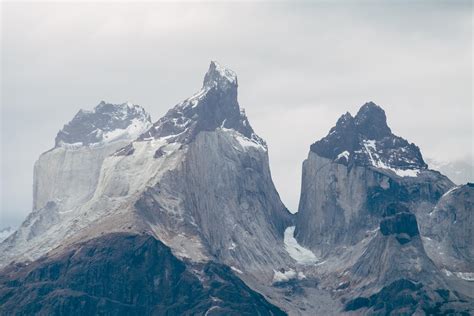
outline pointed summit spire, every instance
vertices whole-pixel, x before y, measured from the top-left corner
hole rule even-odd
[[[240,107],[237,98],[237,76],[235,72],[222,66],[215,61],[211,61],[209,68],[205,76],[202,89],[173,108],[169,110],[167,114],[154,124],[152,128],[140,136],[140,140],[148,139],[151,137],[155,138],[166,137],[168,142],[180,142],[184,144],[192,142],[199,133],[203,131],[214,131],[218,129],[232,130],[253,141],[265,147],[265,142],[259,136],[255,134],[244,112]]]
[[[203,88],[209,88],[216,87],[221,89],[226,90],[230,88],[236,89],[238,85],[237,82],[237,76],[235,72],[229,69],[222,66],[216,61],[211,61],[209,69],[204,78]]]
[[[373,102],[367,102],[360,108],[355,118],[355,123],[361,133],[365,135],[371,139],[380,139],[387,136],[391,135],[391,129],[388,127],[385,112],[381,107],[377,105]]]

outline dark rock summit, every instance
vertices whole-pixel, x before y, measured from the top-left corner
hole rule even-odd
[[[384,110],[373,102],[369,102],[362,106],[354,118],[349,112],[341,116],[337,122],[335,127],[332,128],[327,136],[311,145],[310,150],[322,157],[330,159],[345,165],[355,165],[379,167],[389,169],[416,169],[421,170],[427,168],[420,151],[416,145],[410,143],[404,139],[393,134],[387,124],[386,116]]]
[[[364,104],[354,118],[348,113],[341,116],[327,136],[311,145],[310,152],[303,164],[302,187],[299,208],[297,215],[296,236],[299,241],[324,255],[340,245],[354,245],[364,239],[368,231],[376,229],[379,225],[387,206],[393,203],[404,203],[412,214],[418,217],[419,225],[423,227],[429,212],[443,194],[454,185],[451,181],[437,172],[428,170],[418,147],[393,134],[387,125],[385,113],[382,108],[371,102]],[[386,222],[409,219],[411,215],[398,215]]]
[[[331,287],[344,303],[346,312],[355,310],[359,313],[382,315],[423,313],[427,311],[451,311],[462,312],[472,309],[470,286],[456,280],[451,283],[445,280],[441,267],[436,265],[429,256],[442,256],[438,248],[432,247],[433,251],[426,251],[424,244],[430,225],[430,217],[435,218],[432,212],[440,199],[445,199],[454,184],[438,172],[428,169],[417,146],[393,134],[387,124],[385,113],[380,107],[371,102],[362,106],[354,118],[348,113],[341,116],[327,136],[312,145],[308,157],[303,164],[301,197],[296,221],[295,236],[299,243],[309,248],[322,259],[321,267],[313,270],[323,281],[323,286]],[[447,217],[455,218],[453,211],[448,217],[442,210],[437,218],[447,224]],[[454,238],[466,241],[468,229]],[[470,278],[470,271],[465,269],[461,277]],[[448,299],[439,295],[437,291],[450,294]]]
[[[372,102],[368,102],[361,107],[358,112],[354,119],[355,125],[360,133],[364,135],[368,138],[377,140],[392,135],[391,129],[388,127],[385,112],[381,107]]]

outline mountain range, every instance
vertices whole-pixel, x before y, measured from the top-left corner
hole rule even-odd
[[[204,77],[201,89],[171,109],[154,124],[143,107],[129,103],[112,104],[102,101],[92,111],[80,110],[57,134],[54,147],[40,156],[34,167],[33,210],[17,230],[0,244],[0,308],[4,314],[85,315],[93,314],[116,315],[337,315],[343,313],[370,314],[471,314],[474,308],[474,255],[472,215],[474,202],[474,184],[455,185],[448,177],[430,168],[416,145],[392,133],[383,109],[371,101],[363,105],[355,116],[343,114],[326,136],[309,146],[309,154],[303,165],[302,187],[298,212],[292,215],[283,204],[271,178],[267,144],[256,134],[238,100],[238,81],[235,72],[213,61]]]

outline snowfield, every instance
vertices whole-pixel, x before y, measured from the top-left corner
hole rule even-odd
[[[295,226],[291,226],[285,229],[284,235],[284,239],[285,249],[293,259],[297,261],[299,264],[308,265],[317,263],[319,260],[314,253],[310,250],[300,245],[297,241],[294,236]]]

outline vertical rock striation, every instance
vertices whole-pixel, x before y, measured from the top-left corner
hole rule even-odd
[[[387,125],[384,111],[378,106],[371,102],[364,104],[354,118],[348,112],[342,116],[326,137],[312,145],[308,157],[303,164],[302,190],[296,228],[296,236],[300,242],[324,256],[339,246],[353,245],[361,241],[369,231],[377,228],[384,210],[388,204],[399,201],[407,204],[412,212],[416,214],[423,228],[428,214],[441,196],[454,185],[450,180],[437,172],[428,169],[417,146],[393,134]]]

